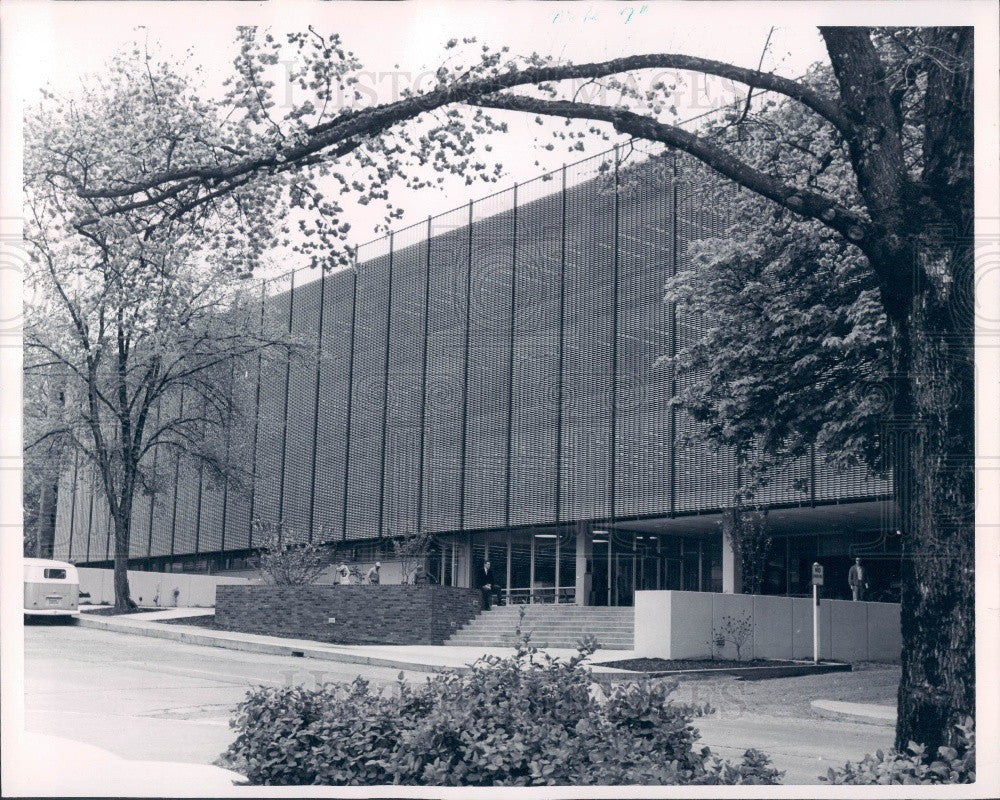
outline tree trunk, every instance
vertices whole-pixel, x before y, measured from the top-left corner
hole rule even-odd
[[[974,501],[974,401],[971,246],[959,245],[935,254],[921,253],[920,273],[931,276],[915,294],[908,317],[893,327],[894,411],[886,438],[893,465],[894,489],[899,506],[903,538],[901,623],[902,627],[902,673],[898,696],[897,748],[904,748],[912,741],[925,745],[931,755],[940,744],[955,744],[955,724],[975,714]],[[928,257],[953,259],[946,271],[927,269]],[[951,279],[935,280],[934,275],[951,275]]]
[[[123,507],[115,519],[114,583],[115,597],[115,610],[121,612],[137,609],[136,603],[131,599],[127,571],[129,550],[131,515],[131,508],[127,509]]]

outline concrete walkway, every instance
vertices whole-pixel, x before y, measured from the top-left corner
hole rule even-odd
[[[479,646],[459,647],[445,646],[339,645],[303,640],[219,630],[177,623],[168,625],[158,621],[205,615],[213,611],[203,608],[173,608],[163,610],[116,616],[94,615],[83,610],[78,621],[81,626],[241,651],[273,654],[428,672],[464,669],[484,655],[509,656],[512,648]],[[627,671],[590,663],[594,674],[615,675],[635,674]],[[546,648],[540,652],[565,660],[576,654],[574,649]],[[616,650],[611,654],[602,651],[598,657],[602,659],[623,659],[635,657],[633,652]]]

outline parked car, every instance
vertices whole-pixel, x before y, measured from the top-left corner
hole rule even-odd
[[[46,559],[24,558],[24,595],[23,612],[25,616],[54,617],[71,617],[79,613],[79,579],[76,567],[69,563]]]

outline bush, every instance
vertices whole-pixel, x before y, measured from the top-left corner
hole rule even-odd
[[[260,551],[257,561],[257,567],[264,581],[271,584],[296,586],[311,584],[331,563],[330,553],[324,548],[309,542],[300,541],[302,537],[295,531],[288,528],[255,520],[254,524],[256,541],[260,542]],[[322,539],[322,527],[318,538]]]
[[[975,783],[975,761],[976,755],[974,721],[969,717],[963,725],[958,726],[958,748],[945,746],[939,747],[935,758],[930,757],[923,746],[911,742],[905,754],[893,749],[886,753],[880,750],[856,763],[847,763],[843,769],[836,770],[830,769],[826,776],[819,776],[824,782],[841,785],[936,784]]]
[[[692,749],[698,735],[690,721],[708,708],[672,702],[676,681],[653,681],[615,687],[607,698],[592,685],[590,672],[581,663],[595,649],[592,641],[581,643],[579,654],[566,661],[542,655],[524,639],[510,658],[484,657],[467,673],[441,672],[415,688],[400,680],[390,697],[376,692],[360,677],[348,686],[327,685],[317,689],[261,687],[248,692],[230,724],[239,735],[221,759],[224,764],[245,774],[254,785],[361,785],[384,784],[492,786],[631,784],[774,784],[780,776],[762,753],[750,749],[739,763],[731,764],[713,755],[708,748]]]

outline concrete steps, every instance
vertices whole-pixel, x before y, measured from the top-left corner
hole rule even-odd
[[[603,649],[632,649],[634,645],[634,614],[632,608],[583,607],[567,605],[502,606],[481,613],[449,638],[444,644],[455,646],[511,646],[517,639],[517,627],[520,620],[522,633],[531,633],[531,643],[539,647],[572,648],[586,635],[593,635]],[[524,610],[524,619],[520,618],[520,610]]]

